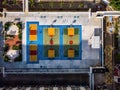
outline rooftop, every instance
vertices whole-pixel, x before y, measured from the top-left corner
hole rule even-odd
[[[16,13],[14,14],[15,16],[19,15],[21,16],[20,19],[24,23],[25,27],[23,30],[23,32],[22,37],[23,35],[22,43],[23,47],[22,51],[23,53],[23,57],[22,62],[18,62],[8,63],[2,61],[1,63],[0,61],[0,65],[3,66],[8,69],[17,68],[21,69],[24,68],[49,68],[47,69],[52,68],[54,69],[57,68],[65,69],[63,68],[80,69],[89,69],[90,65],[91,66],[101,65],[101,47],[97,47],[97,48],[90,47],[91,43],[90,39],[93,37],[96,29],[100,31],[98,32],[102,32],[101,19],[99,18],[94,17],[94,15],[91,17],[89,17],[89,12],[68,12],[67,14],[64,12],[40,12],[42,13],[35,12],[31,13],[31,11],[25,18],[23,13]],[[61,25],[60,28],[65,28],[62,26],[68,26],[72,24],[74,26],[81,26],[81,34],[80,36],[82,40],[81,47],[82,50],[81,55],[81,59],[77,60],[72,59],[68,60],[64,59],[64,60],[57,59],[59,60],[47,60],[49,59],[43,60],[38,60],[39,62],[35,64],[30,63],[28,64],[26,60],[26,55],[29,53],[26,53],[26,47],[28,47],[26,43],[27,39],[26,34],[27,33],[26,31],[27,25],[26,27],[27,22],[39,22],[40,30],[44,29],[43,28],[43,27],[48,26],[52,24],[55,27]],[[7,15],[7,17],[12,17],[13,15],[14,12],[8,12]],[[100,37],[99,45],[100,45],[101,39],[101,33],[98,33],[100,34],[96,34]],[[5,19],[6,23],[8,21],[6,17]],[[13,21],[15,20],[13,19],[8,19]],[[57,21],[53,23],[54,20],[56,20]],[[77,21],[73,23],[74,20],[76,20]],[[38,31],[39,33],[39,30]]]

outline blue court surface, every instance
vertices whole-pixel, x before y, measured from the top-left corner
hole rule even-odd
[[[27,63],[39,63],[39,60],[82,60],[82,26],[80,25],[71,25],[73,26],[65,25],[51,25],[53,26],[47,25],[39,25],[39,22],[27,22],[27,28],[26,26],[27,31],[26,40],[26,50],[27,48],[26,53],[27,53],[26,55]],[[30,30],[29,26],[32,24],[36,24],[37,26],[36,34],[37,38],[37,40],[33,41],[31,41],[29,40],[30,36]],[[30,44],[38,46],[37,47],[37,60],[35,61],[30,61],[30,50],[29,46],[32,45]],[[68,28],[75,28],[75,35],[72,37],[68,37],[67,32],[65,30]],[[54,37],[49,37],[48,34],[48,28],[52,28],[51,27],[55,29],[55,33]],[[74,57],[70,58],[67,55],[69,47],[71,50],[71,48],[73,49],[75,54]],[[54,50],[54,58],[49,58],[48,55],[48,50],[50,50],[50,49]],[[70,44],[68,43],[70,41],[70,39],[73,44],[72,45],[68,45]],[[52,45],[48,42],[51,41],[52,41],[53,44]]]

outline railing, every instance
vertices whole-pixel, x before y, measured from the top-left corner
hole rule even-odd
[[[104,16],[109,16],[120,15],[120,12],[116,12],[112,13],[113,12],[106,12],[105,11]]]
[[[37,74],[48,73],[52,73],[56,74],[67,73],[65,74],[70,73],[89,73],[90,72],[89,68],[87,69],[72,69],[68,68],[64,69],[59,69],[55,68],[57,69],[53,68],[10,68],[8,69],[9,68],[5,69],[5,73],[8,74],[13,74],[11,73],[15,74],[19,74],[17,73],[22,74]]]

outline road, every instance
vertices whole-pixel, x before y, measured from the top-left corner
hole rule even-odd
[[[15,74],[11,75],[8,75],[4,78],[0,78],[0,86],[13,86],[22,85],[20,86],[25,85],[32,85],[30,86],[39,85],[54,85],[52,86],[56,85],[60,86],[59,85],[65,86],[72,85],[84,85],[82,86],[87,85],[89,85],[89,75],[87,74],[40,74],[42,75],[36,74],[30,74],[32,75],[25,74],[21,75],[19,74],[15,75],[17,74],[13,75]]]

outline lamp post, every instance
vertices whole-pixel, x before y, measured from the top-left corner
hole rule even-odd
[[[74,24],[72,23],[76,23],[76,19],[74,20],[73,21],[70,25],[71,26]]]
[[[29,0],[23,0],[25,4],[24,5],[24,9],[26,14],[27,14],[29,10],[28,1]]]

